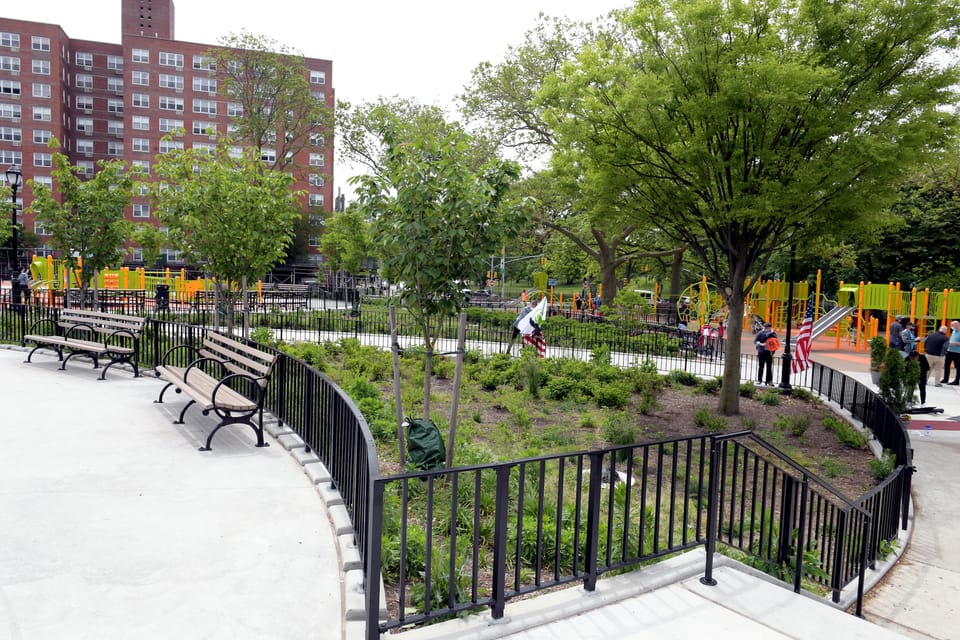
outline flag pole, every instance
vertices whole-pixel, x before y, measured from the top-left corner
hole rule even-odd
[[[791,245],[788,279],[788,299],[786,316],[785,345],[785,349],[782,358],[782,370],[781,381],[779,387],[783,393],[789,395],[792,391],[792,387],[790,383],[791,367],[792,358],[790,348],[792,317],[792,311],[794,287],[795,245]]]

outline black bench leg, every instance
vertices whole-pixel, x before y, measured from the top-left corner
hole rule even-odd
[[[184,417],[187,411],[195,402],[195,401],[191,399],[182,410],[178,419],[174,424],[184,424]]]
[[[30,363],[32,356],[38,349],[45,348],[51,348],[44,345],[38,344],[29,352],[27,357],[24,363]],[[59,346],[52,348],[56,353],[59,361],[63,361],[63,357],[62,350]]]
[[[174,385],[172,382],[168,382],[165,386],[161,391],[158,398],[153,402],[158,403],[163,403],[163,397],[167,389]],[[181,393],[181,389],[177,388],[176,391],[177,393]]]

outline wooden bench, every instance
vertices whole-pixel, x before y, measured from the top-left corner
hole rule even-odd
[[[212,411],[221,420],[208,436],[202,451],[209,451],[212,439],[220,428],[233,424],[247,424],[257,435],[257,447],[269,446],[263,439],[263,406],[267,385],[277,357],[215,332],[208,332],[200,348],[183,345],[173,347],[164,354],[161,365],[156,368],[156,375],[167,382],[155,402],[162,403],[165,392],[172,387],[179,393],[185,393],[190,399],[174,424],[183,424],[185,413],[196,403],[206,416]]]
[[[75,356],[84,356],[93,359],[94,368],[99,368],[100,357],[109,357],[109,363],[102,370],[100,380],[104,379],[108,369],[115,364],[127,363],[133,367],[135,378],[140,376],[138,361],[141,337],[147,318],[78,309],[62,309],[56,318],[45,318],[34,322],[22,339],[23,347],[30,343],[35,345],[28,355],[26,361],[31,362],[32,355],[39,349],[46,348],[56,352],[61,363],[60,369],[64,370],[68,361]]]

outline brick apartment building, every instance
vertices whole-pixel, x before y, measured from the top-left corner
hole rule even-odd
[[[33,179],[51,184],[51,151],[46,144],[55,136],[72,163],[91,176],[99,159],[119,159],[149,169],[154,157],[171,146],[191,148],[213,145],[217,134],[226,135],[232,118],[241,109],[218,92],[222,80],[206,54],[216,45],[175,41],[173,0],[121,0],[121,44],[71,39],[60,25],[0,18],[0,174],[10,165],[22,166],[24,187],[17,194],[19,220],[25,229],[33,229],[45,244],[48,239],[32,218],[22,212],[33,197],[26,181]],[[330,213],[333,202],[333,142],[314,135],[309,146],[294,157],[295,165],[308,168],[292,188],[308,192],[306,206],[313,215]],[[304,57],[312,93],[333,108],[332,62]],[[126,216],[135,223],[152,220],[149,199],[135,196]],[[160,139],[181,127],[186,131],[169,144]],[[140,263],[139,250],[131,249],[126,262]],[[168,253],[167,260],[177,263],[177,256]],[[268,161],[270,149],[263,149]]]

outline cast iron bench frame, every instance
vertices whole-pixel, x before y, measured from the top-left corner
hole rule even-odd
[[[200,348],[187,345],[177,345],[167,350],[155,372],[156,376],[167,382],[154,402],[162,403],[165,392],[172,387],[179,393],[185,393],[190,399],[173,424],[183,424],[186,411],[195,404],[201,407],[203,415],[215,414],[221,420],[208,435],[205,446],[200,447],[200,451],[210,451],[213,437],[222,427],[234,424],[246,424],[253,429],[257,437],[257,447],[270,446],[263,438],[263,407],[267,386],[278,356],[264,352],[222,334],[211,332],[207,333]],[[178,366],[172,363],[180,351],[187,351],[190,361],[187,366]]]
[[[64,370],[68,361],[76,355],[92,358],[94,368],[99,368],[100,356],[109,357],[109,363],[103,368],[99,379],[104,380],[108,369],[115,364],[131,364],[136,378],[140,376],[138,363],[140,348],[140,340],[147,318],[96,311],[66,308],[60,310],[56,318],[43,318],[33,323],[20,342],[26,348],[28,341],[35,344],[24,362],[30,363],[32,356],[38,349],[45,348],[55,351],[61,363],[60,370]],[[47,326],[47,333],[40,332]],[[68,352],[64,358],[64,351]]]

